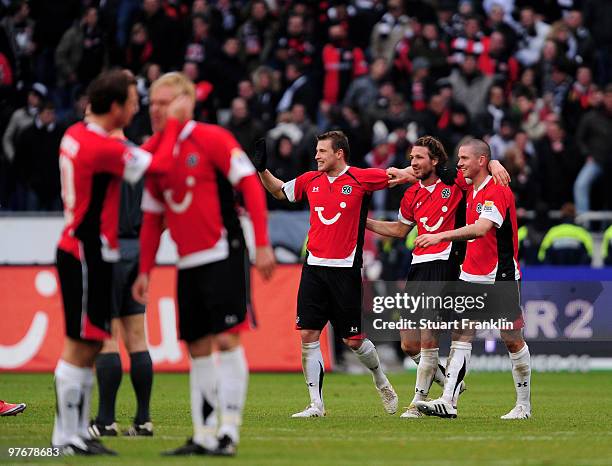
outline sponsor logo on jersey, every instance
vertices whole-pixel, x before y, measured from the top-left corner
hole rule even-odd
[[[352,187],[349,185],[343,185],[341,189],[342,194],[349,195],[352,193]]]
[[[441,195],[443,199],[447,199],[451,196],[451,192],[450,188],[444,188],[441,193]]]
[[[483,208],[484,212],[490,213],[493,212],[494,202],[492,201],[485,201]]]
[[[186,158],[186,166],[190,168],[196,167],[199,162],[199,157],[197,154],[193,153],[189,154]]]
[[[433,232],[439,229],[444,221],[444,217],[442,216],[441,216],[435,225],[431,226],[427,225],[428,217],[423,217],[419,219],[419,220],[423,226],[424,229],[428,232]]]
[[[341,214],[341,212],[336,213],[331,219],[326,218],[322,213],[325,209],[324,207],[316,206],[314,208],[315,212],[317,212],[319,219],[324,225],[328,225],[328,226],[333,224],[340,218]],[[347,206],[345,202],[341,202],[339,207],[343,209]]]

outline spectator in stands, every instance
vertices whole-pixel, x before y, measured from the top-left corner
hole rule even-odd
[[[74,102],[76,92],[82,87],[86,87],[101,71],[105,65],[106,55],[103,35],[98,23],[98,12],[96,8],[90,7],[85,10],[80,20],[64,33],[55,52],[55,61],[57,69],[57,84],[62,90],[62,97],[60,102],[63,110],[69,109]]]
[[[537,20],[535,11],[533,6],[527,4],[520,9],[520,35],[518,49],[516,57],[523,66],[532,66],[537,63],[540,58],[540,54],[545,41],[551,27],[542,21]]]
[[[147,63],[149,63],[153,56],[153,45],[150,39],[147,31],[145,27],[142,23],[135,23],[132,28],[128,44],[125,51],[125,57],[124,66],[135,74],[139,74]]]
[[[612,2],[605,0],[590,0],[584,4],[584,23],[591,33],[595,44],[596,76],[598,84],[603,87],[612,81]]]
[[[3,135],[2,141],[3,145],[4,155],[9,162],[13,161],[15,154],[15,147],[16,141],[20,134],[25,128],[33,123],[42,102],[47,96],[48,90],[42,83],[34,83],[28,93],[26,106],[18,109],[12,114],[8,125]]]
[[[271,68],[263,66],[259,66],[252,74],[252,78],[254,87],[254,108],[253,115],[257,115],[266,130],[270,129],[275,123],[276,111],[276,107],[280,98],[279,93],[280,85],[276,76]]]
[[[530,210],[534,208],[536,199],[533,194],[538,190],[537,182],[533,174],[533,169],[526,153],[520,149],[519,145],[515,144],[506,150],[503,159],[503,163],[511,178],[510,185],[515,197],[517,211],[519,210]]]
[[[209,21],[203,14],[194,14],[191,21],[191,30],[185,48],[184,57],[185,61],[196,63],[199,69],[199,76],[210,82],[214,81],[217,71],[215,67],[217,63],[220,53],[220,46],[218,40],[211,35]]]
[[[606,87],[602,106],[588,112],[582,119],[576,132],[576,140],[580,153],[586,160],[576,179],[574,186],[574,198],[578,214],[590,211],[590,191],[594,182],[605,173],[611,174],[612,150],[612,106],[612,84],[608,84]]]
[[[505,82],[507,90],[510,91],[515,83],[519,78],[519,62],[512,56],[512,52],[506,45],[504,35],[498,31],[493,31],[489,39],[488,47],[480,56],[478,60],[478,66],[483,75],[492,76],[498,81]]]
[[[453,90],[454,99],[465,106],[468,110],[473,118],[484,110],[489,90],[494,81],[493,77],[484,75],[478,70],[476,58],[473,54],[465,53],[465,55],[459,69],[455,69],[451,74],[449,80]]]
[[[303,104],[297,103],[291,107],[290,116],[291,122],[300,130],[302,135],[300,140],[296,145],[295,149],[302,172],[316,169],[316,162],[313,155],[316,151],[316,137],[319,133],[318,129],[311,121],[308,117],[306,112],[306,108]],[[354,160],[355,152],[353,150],[350,157]]]
[[[37,47],[33,41],[34,22],[30,17],[30,7],[26,0],[13,1],[6,16],[0,22],[1,29],[0,34],[0,49],[4,54],[10,66],[12,77],[12,82],[29,81],[32,75],[32,55]],[[6,79],[6,73],[3,78]]]
[[[476,116],[474,123],[474,129],[478,138],[479,137],[490,136],[500,131],[501,123],[504,117],[508,116],[509,112],[506,99],[503,88],[499,85],[493,85],[489,91],[489,96],[487,106],[483,112]]]
[[[452,103],[450,110],[450,120],[448,125],[442,132],[441,130],[440,138],[445,148],[447,153],[451,154],[455,153],[458,143],[467,136],[473,136],[474,132],[470,117],[466,108],[462,104],[456,103]]]
[[[179,24],[177,20],[168,16],[163,8],[160,0],[143,0],[142,5],[142,11],[136,15],[133,23],[142,23],[146,30],[152,43],[153,53],[150,60],[161,65],[162,70],[167,71],[178,69],[181,64],[181,54],[176,52],[182,50],[181,43],[182,35],[180,32]]]
[[[539,77],[539,81],[538,86],[541,91],[545,93],[548,92],[552,92],[554,85],[552,78],[553,68],[557,60],[559,59],[558,46],[556,42],[552,40],[546,40],[543,47],[541,57],[537,65],[537,70]]]
[[[283,134],[274,142],[274,149],[268,161],[268,170],[277,178],[284,176],[282,179],[293,179],[302,173],[301,169],[301,165],[298,159],[294,142],[288,135]],[[289,203],[277,200],[268,193],[266,193],[269,210],[303,210],[303,203]]]
[[[589,111],[592,107],[593,96],[598,89],[593,82],[591,69],[586,66],[581,66],[577,68],[574,82],[568,92],[562,107],[563,124],[565,128],[575,129],[585,113]]]
[[[231,37],[226,39],[222,49],[221,55],[217,64],[217,71],[213,82],[218,100],[219,108],[224,109],[229,108],[233,97],[237,95],[237,87],[239,82],[248,76],[246,69],[240,59],[240,44],[237,38]]]
[[[240,28],[238,34],[242,46],[241,55],[243,60],[246,65],[249,72],[253,71],[261,63],[262,57],[267,57],[270,52],[272,44],[274,30],[272,21],[269,15],[267,3],[263,0],[257,0],[250,3],[250,13],[248,18]]]
[[[425,110],[430,97],[434,91],[434,84],[430,76],[430,64],[427,58],[422,57],[418,57],[413,60],[412,65],[413,70],[412,74],[412,78],[407,87],[402,90],[400,87],[400,92],[407,96],[407,100],[411,106],[412,110],[416,112],[420,112]]]
[[[287,64],[285,75],[287,86],[279,101],[276,109],[278,113],[289,111],[293,104],[300,103],[306,107],[308,116],[312,121],[316,121],[317,113],[317,105],[316,92],[311,84],[309,79],[304,73],[304,65],[299,61],[292,61]]]
[[[382,18],[373,28],[370,40],[371,53],[374,58],[384,57],[391,64],[394,55],[395,47],[402,38],[409,36],[412,32],[409,22],[409,18],[404,11],[404,5],[402,0],[388,0],[387,7],[388,12],[384,14]]]
[[[323,101],[331,105],[335,105],[342,101],[351,82],[361,76],[367,74],[368,70],[363,51],[359,48],[354,46],[349,42],[346,28],[339,24],[335,24],[329,27],[328,32],[329,42],[323,47],[322,54],[322,58],[324,74],[323,93],[322,92]]]
[[[313,42],[306,32],[303,15],[293,13],[289,15],[287,20],[286,29],[280,31],[275,41],[274,51],[275,59],[282,67],[289,61],[295,61],[299,62],[305,67],[309,67],[313,64],[316,51],[316,48]]]
[[[60,189],[60,181],[58,157],[60,142],[63,132],[56,124],[55,108],[52,102],[47,101],[42,106],[33,123],[23,129],[17,139],[15,150],[15,158],[14,162],[17,184],[15,203],[16,210],[35,210],[54,211],[61,210]]]
[[[519,88],[515,95],[516,112],[520,122],[520,126],[523,131],[525,131],[529,138],[533,140],[537,140],[543,136],[545,132],[545,127],[544,123],[541,119],[536,107],[535,95],[527,89]]]
[[[372,63],[368,74],[360,77],[352,81],[343,99],[343,106],[355,107],[360,113],[365,113],[370,104],[376,99],[378,92],[378,87],[387,74],[387,61],[383,58],[377,58]]]
[[[254,149],[255,141],[264,136],[264,130],[260,123],[250,116],[247,103],[245,99],[241,97],[237,97],[232,100],[231,107],[231,117],[226,127],[234,136],[242,148],[249,154],[254,154]]]
[[[573,203],[573,187],[576,176],[583,163],[583,158],[562,127],[558,116],[551,114],[546,118],[546,134],[541,140],[537,142],[535,148],[537,163],[537,173],[539,200],[544,203],[549,210],[558,209],[566,203]]]
[[[436,80],[448,75],[450,71],[448,60],[449,51],[446,43],[440,39],[439,29],[436,23],[429,22],[425,22],[422,27],[422,34],[414,38],[409,54],[411,58],[420,57],[427,58],[429,65],[429,74],[432,80]]]
[[[571,52],[570,58],[579,65],[591,66],[594,64],[595,46],[591,33],[584,27],[582,11],[575,4],[565,15],[563,20],[568,27],[570,35],[568,41],[568,45]]]
[[[457,64],[462,64],[466,55],[471,55],[478,58],[488,49],[489,38],[485,37],[481,29],[479,18],[473,13],[465,15],[462,28],[451,41],[450,46],[451,62]]]
[[[510,117],[505,116],[501,119],[499,131],[497,132],[490,138],[489,143],[491,150],[492,159],[495,160],[503,161],[506,153],[514,144],[514,139],[516,132],[516,125]]]

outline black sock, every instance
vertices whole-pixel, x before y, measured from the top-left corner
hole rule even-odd
[[[142,424],[150,420],[149,408],[153,379],[153,369],[151,357],[148,351],[130,353],[131,367],[130,374],[137,400],[137,412],[134,420],[135,424]]]
[[[104,425],[109,425],[115,422],[115,406],[116,396],[121,382],[122,374],[122,369],[120,357],[118,353],[102,353],[97,356],[95,363],[98,387],[99,395],[99,401],[98,414],[96,418],[97,422]]]

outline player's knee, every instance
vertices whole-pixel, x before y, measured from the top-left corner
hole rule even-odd
[[[112,338],[112,339],[105,340],[100,351],[102,353],[109,353],[118,352],[119,350],[119,346],[116,339]]]
[[[200,357],[204,357],[208,356],[212,354],[213,336],[209,335],[194,341],[187,344],[189,352],[192,358]]]
[[[501,331],[500,335],[510,353],[515,353],[521,350],[525,344],[525,342],[520,331]]]
[[[215,341],[217,348],[221,351],[229,351],[235,348],[240,345],[240,335],[238,334],[223,333],[216,336]]]
[[[360,339],[343,339],[343,341],[347,346],[353,350],[356,350],[360,348],[364,340]]]
[[[402,341],[401,342],[401,346],[402,350],[405,354],[409,356],[413,356],[417,355],[420,351],[421,347],[421,345],[420,341],[416,341],[404,340]]]
[[[304,343],[313,343],[319,340],[320,334],[321,332],[318,330],[300,330],[301,342]]]

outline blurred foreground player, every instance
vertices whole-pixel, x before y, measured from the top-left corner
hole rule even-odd
[[[142,201],[143,221],[140,237],[141,245],[140,273],[133,287],[134,298],[143,304],[147,300],[150,271],[153,267],[165,221],[179,252],[177,290],[180,338],[186,342],[191,358],[190,382],[191,388],[191,406],[194,434],[185,445],[167,453],[167,455],[235,455],[248,383],[248,367],[240,340],[240,332],[248,328],[247,307],[245,243],[235,206],[233,187],[241,193],[254,228],[256,248],[256,267],[265,279],[271,276],[276,262],[268,242],[265,196],[251,162],[230,133],[218,126],[199,123],[191,120],[182,126],[174,150],[174,164],[166,175],[147,177]],[[178,96],[187,96],[195,105],[195,91],[193,83],[180,73],[167,73],[151,85],[150,113],[154,132],[163,130],[166,124],[165,109]],[[213,352],[218,349],[218,363]]]
[[[494,183],[487,167],[491,157],[490,146],[480,139],[471,139],[459,147],[458,166],[464,177],[472,180],[472,184],[467,192],[466,213],[466,226],[455,230],[418,236],[414,243],[418,247],[429,247],[448,241],[468,241],[465,259],[461,268],[460,280],[466,283],[471,293],[494,296],[488,301],[490,317],[502,317],[513,323],[512,330],[500,330],[500,335],[509,352],[517,398],[515,407],[500,418],[505,420],[528,419],[531,415],[530,390],[531,369],[529,349],[521,333],[524,324],[520,302],[520,284],[521,274],[518,262],[518,244],[517,221],[514,196],[509,187]],[[422,413],[443,417],[457,417],[458,388],[468,372],[475,330],[468,328],[463,328],[453,332],[450,352],[446,368],[446,379],[443,395],[438,399],[431,401],[419,401],[414,404]]]
[[[55,371],[55,384],[57,407],[52,439],[52,445],[61,449],[62,453],[83,455],[114,454],[98,441],[91,439],[88,430],[94,360],[102,346],[102,341],[110,337],[110,303],[112,276],[112,264],[119,258],[117,234],[120,179],[135,183],[146,172],[161,172],[167,167],[169,159],[153,158],[150,153],[109,137],[109,133],[128,124],[138,109],[138,97],[134,79],[122,71],[111,71],[102,74],[92,82],[88,90],[91,112],[87,123],[80,122],[68,128],[62,140],[60,150],[60,163],[65,225],[57,249],[57,267],[63,299],[66,334],[63,351]],[[159,145],[160,150],[175,140],[178,122],[173,119]],[[181,114],[180,106],[176,105],[169,110]]]
[[[296,327],[300,332],[302,344],[302,364],[311,402],[303,411],[294,414],[295,419],[325,416],[322,392],[324,373],[324,366],[319,340],[323,329],[330,321],[335,331],[351,349],[363,365],[369,369],[386,411],[391,415],[397,411],[398,397],[382,369],[375,346],[362,332],[362,252],[367,214],[372,191],[387,188],[388,176],[383,169],[362,169],[348,166],[350,152],[347,137],[341,131],[329,131],[318,136],[316,150],[317,171],[309,171],[285,183],[272,175],[266,168],[267,155],[264,140],[260,141],[254,159],[264,186],[275,198],[298,202],[307,197],[310,207],[310,225],[307,248],[307,260],[303,267],[298,294]]]
[[[90,423],[89,431],[92,437],[119,435],[115,417],[115,408],[116,398],[123,374],[118,341],[120,335],[130,356],[130,376],[137,403],[137,408],[132,426],[123,434],[127,436],[153,436],[153,425],[150,418],[149,409],[153,380],[153,366],[146,340],[145,327],[145,306],[132,298],[131,288],[138,274],[139,260],[139,235],[142,218],[141,203],[144,179],[135,184],[125,182],[121,184],[121,199],[119,219],[119,261],[113,264],[112,309],[111,339],[105,340],[103,347],[95,362],[99,399],[97,418]],[[111,135],[124,140],[123,131],[119,130]],[[149,148],[147,143],[142,148]]]

